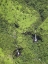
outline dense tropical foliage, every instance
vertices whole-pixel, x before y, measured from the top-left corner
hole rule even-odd
[[[48,0],[0,0],[0,64],[48,64]],[[15,53],[17,52],[13,53],[17,48],[23,48],[22,52],[21,50],[21,55],[17,57],[16,58]],[[34,36],[35,32],[36,29],[36,35],[39,36],[40,40],[36,41],[38,42],[33,42],[33,38],[32,37]]]

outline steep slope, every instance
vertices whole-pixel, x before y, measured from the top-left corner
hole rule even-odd
[[[48,43],[47,37],[48,39],[48,35],[46,34],[48,34],[48,30],[47,26],[48,26],[47,22],[48,18],[42,23],[42,20],[39,14],[33,7],[34,6],[30,6],[26,4],[26,1],[22,0],[0,0],[0,64],[48,64],[48,50],[47,52],[48,48],[48,44],[47,41]],[[36,27],[37,29],[38,34],[41,34],[42,36],[43,42],[40,41],[40,40],[36,43],[34,43],[32,37],[31,38],[32,35],[24,35],[23,33],[27,32],[27,31],[32,33],[33,35],[34,33]],[[19,47],[22,47],[23,49],[20,56],[18,57],[14,56],[13,51]],[[43,29],[42,33],[40,29],[41,28]]]
[[[30,6],[30,7],[34,7],[39,13],[42,20],[43,22],[46,18],[47,16],[48,18],[48,0],[32,0],[28,1],[30,0],[25,0],[26,4]]]
[[[0,3],[2,3],[0,7],[2,7],[0,9],[0,13],[4,15],[2,15],[4,19],[5,18],[9,23],[18,23],[20,27],[19,28],[20,31],[24,31],[25,30],[29,27],[31,26],[29,25],[31,25],[37,21],[40,22],[41,21],[38,21],[40,18],[39,13],[33,9],[33,6],[32,9],[28,7],[27,6],[26,4],[24,5],[21,4],[17,1],[14,2],[10,0],[11,1],[7,1],[5,0]]]
[[[39,31],[40,31],[42,35],[47,34],[48,36],[48,16],[43,23],[39,26]]]

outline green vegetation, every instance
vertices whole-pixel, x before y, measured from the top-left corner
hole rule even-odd
[[[48,0],[0,0],[0,64],[48,64]],[[38,40],[38,42],[33,42],[32,35],[33,34],[35,33],[35,28],[37,31],[37,35],[39,35],[42,39],[43,41]],[[13,51],[19,47],[22,47],[23,49],[20,56],[18,57],[14,56]],[[22,34],[27,32],[28,32],[32,33],[30,35],[26,34],[28,35]]]

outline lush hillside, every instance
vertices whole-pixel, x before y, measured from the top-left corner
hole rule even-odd
[[[41,18],[43,22],[46,18],[47,16],[48,18],[48,1],[46,0],[32,0],[28,1],[30,0],[25,0],[26,4],[30,6],[35,8],[39,13],[41,17]]]
[[[38,27],[39,31],[42,35],[46,35],[44,34],[48,35],[48,27],[47,29],[48,25],[48,16],[43,23]]]
[[[39,0],[0,0],[0,64],[48,64],[48,1],[46,0],[43,1]],[[17,53],[13,51],[17,49],[18,48],[23,48],[21,51],[21,55],[17,57],[15,54]],[[33,42],[33,38],[35,33],[35,29],[36,31],[37,36],[39,36],[38,39],[40,39],[36,42]]]

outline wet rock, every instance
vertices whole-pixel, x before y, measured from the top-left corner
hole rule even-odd
[[[23,48],[18,48],[14,50],[13,53],[14,56],[19,57],[21,55]]]
[[[26,35],[30,35],[33,40],[33,42],[37,42],[39,39],[42,43],[43,41],[41,36],[36,34],[36,31],[35,34],[32,34],[32,32],[27,31],[29,32],[21,33],[24,34],[26,37]],[[42,30],[42,29],[41,28],[41,30]]]
[[[37,41],[40,40],[42,42],[43,42],[42,37],[40,35],[36,35]],[[35,43],[35,34],[32,34],[32,38]]]

